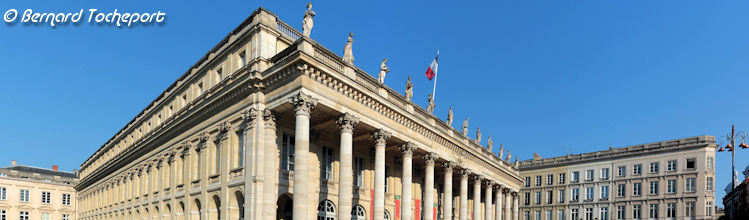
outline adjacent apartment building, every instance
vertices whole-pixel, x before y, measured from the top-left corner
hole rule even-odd
[[[723,203],[725,208],[725,215],[723,219],[749,219],[749,166],[747,166],[743,172],[745,178],[741,181],[735,181],[739,184],[734,187],[736,188],[731,188],[732,186],[730,182],[726,188],[726,195],[723,199]]]
[[[69,172],[59,171],[56,165],[51,169],[47,169],[21,165],[16,164],[15,159],[9,167],[0,168],[0,220],[39,220],[71,220],[76,219],[76,209],[77,205],[76,196],[76,192],[73,187],[78,183],[77,173],[73,172]]]
[[[713,136],[699,136],[674,140],[630,146],[588,153],[542,159],[538,157],[520,163],[520,171],[525,183],[521,192],[520,219],[529,220],[580,220],[639,219],[713,219],[715,201],[715,172],[714,168],[716,144]]]
[[[312,39],[294,29],[267,10],[259,8],[190,68],[150,104],[81,165],[81,182],[76,187],[80,196],[79,219],[93,220],[106,219],[261,219],[265,220],[282,219],[454,219],[516,219],[518,215],[518,195],[522,182],[516,164],[492,154],[490,142],[485,139],[482,146],[480,134],[476,138],[468,137],[467,120],[461,131],[452,127],[452,117],[445,120],[436,117],[431,106],[425,109],[411,101],[411,91],[397,92],[353,64],[350,34],[345,59]],[[416,95],[426,99],[426,93]]]

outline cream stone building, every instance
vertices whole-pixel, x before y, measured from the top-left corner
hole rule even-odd
[[[88,220],[101,219],[347,219],[518,219],[518,194],[522,183],[517,166],[499,158],[473,138],[466,137],[467,127],[459,131],[451,127],[452,117],[445,122],[382,83],[353,64],[352,34],[343,58],[281,21],[270,12],[260,7],[250,16],[81,165],[81,182],[76,187],[79,193],[79,218]],[[309,5],[304,20],[305,34],[311,31],[313,13]]]
[[[76,192],[73,187],[79,182],[75,172],[67,172],[61,171],[55,166],[51,169],[40,168],[16,164],[15,159],[9,167],[0,168],[0,220],[40,220],[71,220],[76,219],[76,209],[78,204],[76,198]]]
[[[527,220],[568,220],[651,219],[714,219],[715,193],[715,171],[714,162],[716,146],[714,136],[698,136],[688,138],[617,148],[602,151],[543,159],[539,158],[520,162],[520,171],[525,183],[521,191],[520,218]]]

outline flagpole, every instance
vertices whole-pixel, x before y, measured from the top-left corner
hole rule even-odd
[[[433,92],[432,97],[432,101],[436,101],[436,80],[437,82],[436,77],[437,79],[438,65],[436,71],[435,69],[434,79]],[[438,48],[437,55],[437,60],[439,56],[439,50]]]

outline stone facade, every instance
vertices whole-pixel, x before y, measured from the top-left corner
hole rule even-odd
[[[21,165],[17,165],[14,160],[11,166],[0,168],[0,219],[5,220],[15,219],[70,220],[76,219],[76,209],[78,205],[76,198],[76,192],[73,187],[78,183],[78,179],[75,173],[61,171],[57,170],[56,166],[51,169],[47,169]]]
[[[740,182],[741,183],[731,190],[726,192],[726,196],[723,198],[724,210],[724,218],[720,219],[749,219],[749,166],[747,166],[743,173],[745,176],[744,180]],[[727,188],[731,189],[730,182]]]
[[[518,169],[498,157],[373,77],[287,25],[263,8],[257,10],[103,146],[81,165],[81,183],[76,186],[80,196],[79,219],[298,219],[382,219],[518,219],[518,194],[522,182]]]
[[[527,160],[520,163],[520,171],[525,183],[521,193],[521,219],[539,220],[583,219],[587,220],[600,219],[714,219],[715,193],[715,178],[714,162],[716,146],[713,136],[698,136],[687,138],[611,149],[603,151],[543,159]]]

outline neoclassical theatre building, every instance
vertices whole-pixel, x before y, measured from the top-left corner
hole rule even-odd
[[[308,5],[304,25],[304,33],[300,33],[263,8],[256,10],[130,122],[81,165],[80,182],[77,186],[80,219],[296,219],[462,219],[518,219],[519,188],[523,184],[516,164],[492,153],[490,141],[486,147],[480,145],[480,137],[467,138],[467,121],[460,130],[452,128],[452,118],[441,120],[428,111],[410,101],[410,95],[404,96],[353,65],[350,38],[344,59],[308,37],[314,13]]]

